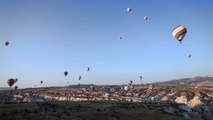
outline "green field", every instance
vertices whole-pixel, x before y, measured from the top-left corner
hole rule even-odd
[[[145,104],[139,103],[117,102],[110,102],[104,101],[100,102],[59,102],[37,103],[33,103],[11,104],[0,104],[0,120],[55,120],[187,120],[182,117],[178,116],[173,116],[162,112],[162,106],[164,105],[156,104]]]

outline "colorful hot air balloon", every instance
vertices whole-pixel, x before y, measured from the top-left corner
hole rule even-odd
[[[13,84],[15,83],[15,80],[11,78],[7,80],[7,83],[10,87],[14,85]]]
[[[8,41],[4,41],[6,42],[4,43],[6,47],[10,44],[9,43]]]
[[[144,16],[144,17],[145,22],[148,18],[148,16]]]
[[[69,74],[68,73],[66,70],[64,73],[65,77]]]
[[[127,9],[127,13],[128,11],[130,13],[132,10],[129,6]]]
[[[176,27],[172,30],[172,36],[175,38],[181,43],[181,42],[185,36],[187,32],[187,30],[185,26],[180,25]]]

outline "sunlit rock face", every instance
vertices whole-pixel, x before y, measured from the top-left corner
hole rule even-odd
[[[26,96],[23,100],[23,102],[31,102],[31,99],[27,97]]]
[[[187,105],[188,101],[186,97],[187,96],[179,96],[181,97],[177,97],[175,100],[176,103],[182,103]]]
[[[200,100],[200,97],[196,96],[194,96],[194,98],[189,101],[187,105],[192,108],[198,107],[199,106],[203,104]]]

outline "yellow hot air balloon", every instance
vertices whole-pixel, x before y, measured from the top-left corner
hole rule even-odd
[[[181,42],[185,36],[187,32],[187,30],[185,26],[181,25],[177,26],[172,30],[172,36],[175,38],[181,43]]]

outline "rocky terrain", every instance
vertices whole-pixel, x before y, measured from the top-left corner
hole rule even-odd
[[[206,81],[211,82],[211,77],[203,78],[201,80],[197,80],[201,77],[197,77],[189,80],[187,83],[186,79],[174,80],[174,82],[171,86],[171,81],[164,82],[160,83],[149,84],[143,85],[135,85],[131,84],[125,85],[92,85],[94,84],[86,85],[73,85],[62,87],[31,88],[27,89],[12,90],[0,91],[0,101],[2,104],[19,103],[40,103],[64,102],[79,102],[83,101],[88,102],[96,102],[98,101],[103,103],[110,100],[113,104],[122,103],[126,103],[119,106],[125,108],[125,105],[131,103],[130,105],[136,106],[139,108],[143,108],[149,106],[155,106],[153,109],[156,107],[161,112],[172,116],[176,116],[185,118],[190,119],[209,120],[213,120],[213,87],[209,84],[200,84]],[[182,82],[187,84],[178,84]]]

